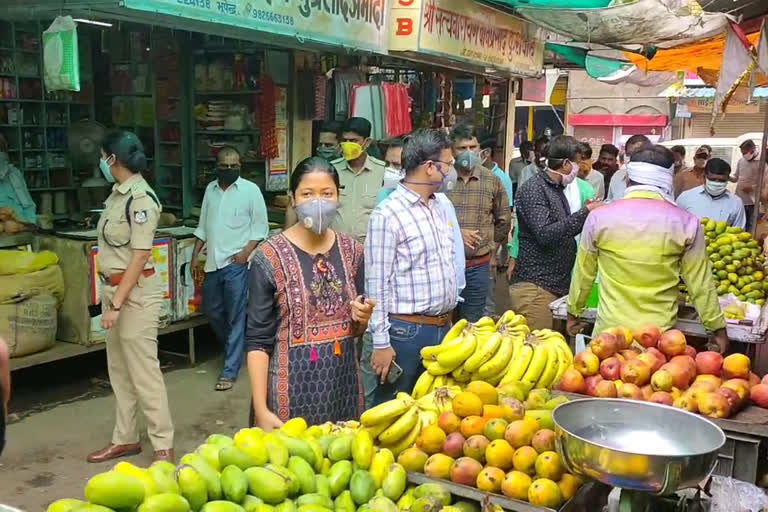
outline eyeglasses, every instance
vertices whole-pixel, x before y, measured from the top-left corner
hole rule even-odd
[[[241,164],[228,164],[220,163],[219,162],[218,167],[224,169],[239,169],[241,168]]]
[[[439,160],[430,160],[434,163],[438,163],[450,166],[454,166],[455,164],[455,160],[448,162],[443,161]]]

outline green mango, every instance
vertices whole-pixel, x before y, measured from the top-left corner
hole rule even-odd
[[[315,474],[311,465],[304,459],[298,456],[291,456],[288,465],[288,469],[294,474],[295,474],[299,482],[301,494],[307,494],[316,492]]]
[[[191,509],[189,502],[185,498],[178,494],[170,493],[161,493],[149,497],[138,507],[137,512],[189,512]]]
[[[373,478],[369,472],[365,470],[357,470],[352,475],[349,486],[353,500],[358,505],[362,505],[368,502],[375,494],[377,487]]]
[[[296,512],[296,505],[291,499],[287,499],[283,502],[275,507],[275,512]]]
[[[286,446],[276,432],[264,435],[263,439],[269,458],[269,462],[278,466],[287,466],[290,455]]]
[[[382,486],[381,488],[385,497],[393,501],[397,501],[401,497],[405,490],[407,483],[407,473],[402,465],[398,463],[394,463],[389,466],[388,471],[382,482]]]
[[[275,505],[284,501],[288,495],[289,484],[288,480],[283,474],[265,467],[253,467],[245,470],[245,474],[248,480],[250,494],[262,500],[266,503]]]
[[[219,434],[212,434],[207,438],[206,443],[208,444],[217,445],[221,447],[232,445],[234,444],[234,440],[230,437],[225,435]]]
[[[86,502],[80,500],[67,498],[58,500],[50,504],[46,510],[46,512],[72,512],[86,504]]]
[[[127,474],[112,471],[94,475],[86,484],[84,494],[89,503],[115,509],[120,508],[129,508],[138,506],[145,499],[145,484],[138,478]]]
[[[282,466],[278,466],[273,464],[267,464],[266,468],[272,471],[276,472],[281,475],[285,478],[288,486],[287,490],[289,498],[298,495],[300,488],[300,483],[296,475],[286,467]]]
[[[316,439],[322,450],[324,458],[328,456],[328,449],[330,445],[336,438],[336,436],[328,434],[330,435],[323,435]]]
[[[242,470],[248,469],[250,467],[260,466],[264,464],[262,461],[251,456],[243,450],[233,445],[231,446],[227,446],[221,449],[218,454],[219,460],[219,465],[223,468],[232,465],[236,466]]]
[[[262,500],[254,496],[247,494],[243,500],[241,504],[246,512],[255,512],[260,505],[264,505]]]
[[[313,453],[314,457],[314,462],[313,466],[314,472],[318,473],[321,472],[324,458],[324,455],[321,447],[316,438],[309,434],[306,431],[302,438],[309,446]]]
[[[211,501],[205,504],[202,508],[200,512],[245,512],[242,506],[236,503],[233,503],[229,501],[224,501],[219,500],[215,501]]]
[[[356,465],[361,469],[367,470],[370,467],[374,452],[374,445],[373,440],[369,432],[365,430],[359,430],[354,436],[351,447],[351,454]]]
[[[418,499],[424,497],[435,497],[439,499],[445,507],[451,504],[451,494],[446,488],[439,484],[435,483],[427,483],[417,486],[414,490],[414,497]]]
[[[238,503],[242,502],[245,498],[249,487],[248,480],[242,469],[234,465],[228,465],[223,470],[220,478],[222,490],[225,498],[231,502]]]
[[[281,440],[285,445],[290,456],[297,456],[305,459],[313,467],[315,463],[315,454],[308,442],[303,439],[296,438],[283,434],[278,434]]]
[[[347,489],[353,472],[352,463],[347,460],[341,460],[332,465],[328,475],[328,480],[332,497],[336,497],[342,492]]]
[[[193,466],[187,465],[180,465],[176,471],[175,477],[182,495],[189,503],[192,510],[197,512],[208,500],[208,494],[206,482],[197,470]]]
[[[222,496],[221,484],[219,478],[218,472],[209,466],[199,454],[192,453],[182,457],[180,461],[181,464],[187,464],[193,466],[203,478],[206,483],[209,501],[221,500]]]
[[[461,500],[454,503],[453,502],[453,506],[459,508],[461,512],[480,512],[481,508],[477,502],[466,500]]]
[[[316,486],[316,492],[328,496],[330,499],[332,496],[329,480],[326,476],[321,474],[319,475],[315,474]]]
[[[416,498],[410,508],[410,512],[438,512],[442,509],[443,505],[439,497],[435,496],[424,496],[419,498]]]
[[[206,444],[208,443],[198,446],[196,451],[208,464],[213,469],[218,472],[225,466],[220,466],[220,455],[219,453],[222,447],[214,444]]]
[[[76,509],[77,512],[116,512],[112,509],[101,505],[93,504],[89,503],[80,508]]]
[[[167,468],[163,466],[153,465],[147,470],[154,483],[157,493],[170,493],[180,495],[181,492],[172,472],[168,475]]]
[[[349,490],[345,490],[338,495],[334,501],[334,508],[336,512],[355,512],[356,506]]]
[[[375,497],[368,502],[367,505],[369,507],[373,510],[379,512],[399,512],[399,508],[397,506],[393,501],[386,497]]]
[[[326,508],[316,504],[308,504],[297,508],[297,512],[334,512],[333,509]]]
[[[354,437],[350,435],[341,435],[334,440],[330,445],[328,449],[328,458],[333,462],[337,462],[341,460],[349,460],[351,457],[351,450]]]
[[[300,507],[304,505],[311,505],[309,504],[319,505],[323,507],[333,509],[334,505],[332,499],[324,495],[316,493],[312,493],[310,494],[306,494],[299,497],[296,502],[297,506]]]

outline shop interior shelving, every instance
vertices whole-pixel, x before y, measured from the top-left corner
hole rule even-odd
[[[80,38],[81,92],[46,92],[42,76],[42,47],[41,34],[49,23],[38,21],[20,22],[0,21],[0,132],[8,142],[10,161],[22,171],[29,190],[38,205],[39,213],[42,195],[65,194],[56,203],[55,218],[68,217],[76,207],[76,192],[80,179],[78,169],[73,169],[68,152],[67,132],[70,123],[93,117],[93,93],[90,48],[87,37]]]

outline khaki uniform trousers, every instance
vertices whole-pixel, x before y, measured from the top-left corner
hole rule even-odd
[[[529,326],[531,330],[542,329],[552,329],[553,321],[553,317],[549,307],[550,303],[557,299],[557,296],[530,282],[518,282],[509,286],[510,299],[511,305],[513,311],[526,317]]]
[[[111,443],[120,445],[138,443],[139,437],[137,413],[139,406],[146,419],[148,435],[155,451],[173,449],[174,433],[163,376],[159,365],[157,335],[161,305],[161,295],[157,275],[148,278],[140,277],[139,282],[130,293],[122,306],[116,324],[106,332],[107,359],[110,382],[116,398],[116,420]],[[109,304],[116,287],[106,286],[102,304]]]

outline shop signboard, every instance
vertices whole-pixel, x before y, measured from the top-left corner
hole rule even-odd
[[[729,114],[755,114],[759,113],[759,102],[755,101],[748,103],[739,98],[732,98],[728,104],[726,112]],[[687,102],[688,111],[693,114],[705,114],[712,115],[713,109],[714,97],[705,98],[689,99]]]
[[[308,40],[383,53],[387,51],[387,9],[386,0],[265,0],[257,2],[250,0],[123,0],[123,5],[127,8],[181,17],[199,21],[214,23],[294,37],[301,41]]]
[[[390,31],[390,50],[394,52],[412,52],[428,54],[487,68],[491,68],[517,75],[537,77],[542,74],[544,42],[535,38],[535,29],[529,24],[506,13],[471,0],[392,0]]]

